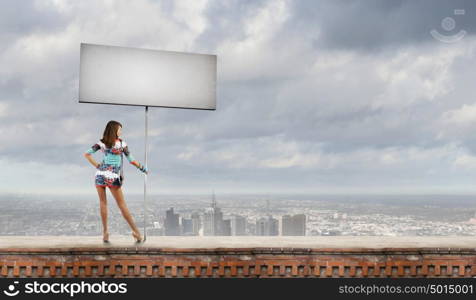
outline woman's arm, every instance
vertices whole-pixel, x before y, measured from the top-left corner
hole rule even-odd
[[[98,144],[94,144],[93,146],[84,153],[84,155],[89,162],[96,168],[98,168],[100,164],[95,161],[92,156],[92,153],[95,153],[98,149],[99,151],[100,147]]]
[[[84,155],[89,162],[96,168],[98,168],[100,164],[96,162],[93,158],[91,154],[85,153]]]
[[[126,143],[124,141],[123,143],[123,151],[130,164],[134,165],[137,168],[141,171],[147,174],[148,172],[147,168],[139,163],[133,156],[130,152]]]

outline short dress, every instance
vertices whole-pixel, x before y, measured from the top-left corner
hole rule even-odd
[[[136,161],[130,153],[126,142],[120,139],[116,139],[115,145],[111,148],[106,148],[106,145],[101,141],[97,142],[89,149],[85,153],[89,155],[94,153],[99,150],[104,153],[104,158],[100,165],[97,169],[95,176],[95,184],[96,186],[117,188],[122,186],[122,183],[119,178],[120,177],[121,161],[121,155],[123,152],[128,161],[132,164]]]

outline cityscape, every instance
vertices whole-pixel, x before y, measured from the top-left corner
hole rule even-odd
[[[476,234],[476,203],[471,196],[302,196],[284,195],[280,196],[246,195],[212,195],[187,196],[181,195],[164,195],[152,196],[148,199],[146,221],[147,235],[158,236],[346,236],[372,235],[377,236],[413,236],[456,235],[467,236]],[[97,196],[73,196],[69,197],[8,195],[0,197],[0,236],[17,235],[33,236],[38,235],[83,235],[94,236],[102,234],[102,227]],[[131,230],[121,214],[112,196],[108,193],[108,225],[110,234],[130,235]],[[143,199],[140,195],[126,195],[126,202],[139,228],[144,229]]]
[[[166,216],[164,222],[163,230],[160,232],[160,224],[156,224],[160,235],[172,236],[185,235],[226,236],[242,236],[246,235],[267,236],[287,235],[290,236],[302,236],[306,235],[306,218],[305,214],[287,215],[282,215],[280,221],[269,214],[265,217],[259,217],[254,224],[250,224],[246,217],[241,215],[235,214],[231,215],[231,218],[224,219],[222,210],[216,203],[215,195],[213,195],[211,206],[206,209],[202,215],[197,212],[192,213],[190,218],[181,218],[179,214],[174,212],[173,207],[166,211]],[[267,209],[269,212],[269,200],[267,200]]]

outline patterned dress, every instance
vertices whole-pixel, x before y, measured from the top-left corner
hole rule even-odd
[[[115,187],[113,188],[121,187],[122,183],[119,178],[120,177],[121,161],[121,153],[123,153],[127,159],[131,164],[138,163],[130,153],[126,142],[120,139],[116,139],[115,145],[111,148],[106,148],[106,145],[100,141],[95,144],[89,149],[85,153],[89,155],[94,153],[99,150],[104,153],[104,158],[100,165],[97,169],[95,176],[95,185],[103,187]],[[121,145],[121,140],[122,142],[122,148]]]

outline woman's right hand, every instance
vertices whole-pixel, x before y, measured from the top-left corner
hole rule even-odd
[[[146,174],[148,174],[148,170],[147,167],[146,167],[142,165],[139,167],[139,170]]]

